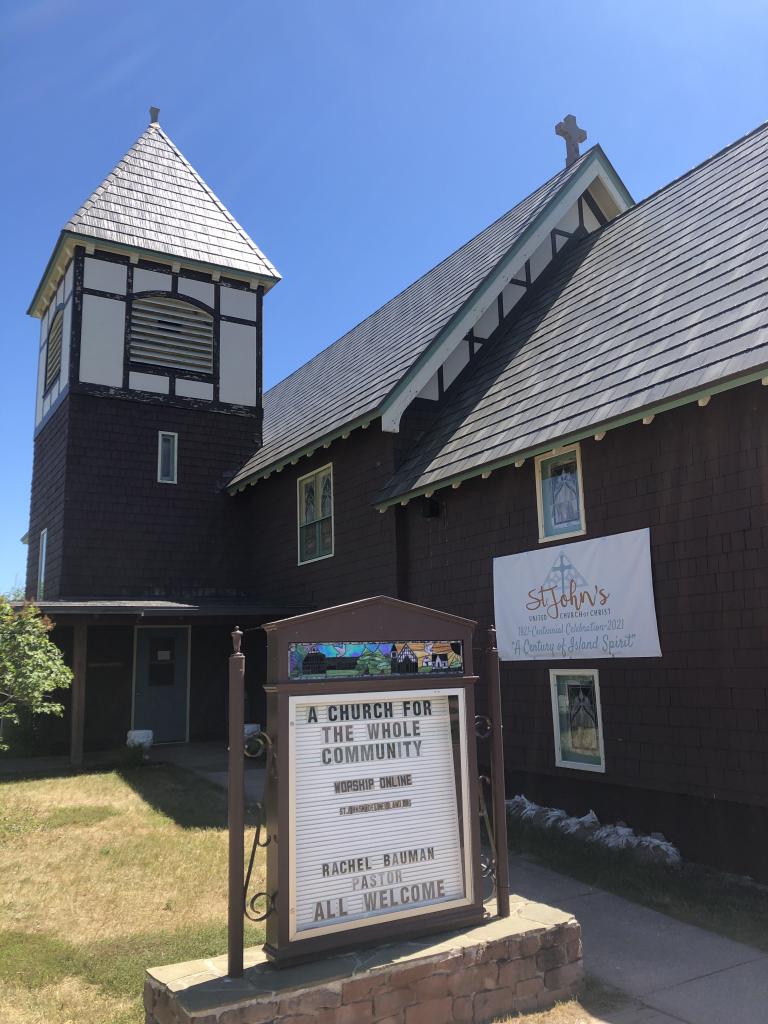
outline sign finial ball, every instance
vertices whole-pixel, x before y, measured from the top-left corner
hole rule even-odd
[[[243,634],[238,625],[236,626],[231,634],[233,645],[233,654],[240,654],[241,643]]]

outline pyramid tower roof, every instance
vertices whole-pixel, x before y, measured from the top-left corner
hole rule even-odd
[[[64,226],[56,252],[41,283],[42,289],[63,240],[81,239],[91,243],[100,241],[141,250],[147,256],[155,255],[257,278],[268,288],[281,278],[276,269],[174,144],[157,122],[153,121],[102,182]],[[30,312],[34,311],[39,295],[39,288]]]

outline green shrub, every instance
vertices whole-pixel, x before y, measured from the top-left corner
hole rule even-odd
[[[8,745],[2,738],[8,734],[3,725],[19,726],[22,716],[52,715],[59,716],[63,715],[63,705],[50,699],[52,692],[71,686],[72,672],[65,664],[60,649],[47,637],[54,624],[32,604],[25,604],[16,610],[5,597],[0,596],[0,750],[7,749]]]

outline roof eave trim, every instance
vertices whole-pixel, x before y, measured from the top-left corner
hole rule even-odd
[[[329,447],[335,440],[344,439],[353,431],[359,428],[366,429],[378,418],[376,411],[372,410],[357,418],[347,422],[330,432],[306,443],[303,447],[289,451],[283,456],[241,477],[238,472],[225,487],[230,495],[240,492],[275,473],[279,473],[288,465],[297,465],[302,458],[312,456],[320,449]]]
[[[38,317],[42,316],[43,311],[40,307],[43,302],[45,290],[48,284],[54,268],[60,259],[66,241],[64,232],[60,232],[59,236],[37,287],[27,310],[27,315]]]
[[[756,370],[681,394],[672,399],[643,406],[623,416],[590,424],[587,428],[550,439],[540,444],[473,467],[458,474],[449,475],[409,491],[405,491],[373,503],[380,512],[453,485],[457,486],[464,482],[529,459],[556,449],[585,440],[597,434],[613,430],[642,421],[646,417],[652,417],[758,381],[768,386],[768,362]]]
[[[563,188],[556,192],[511,247],[448,322],[379,406],[383,430],[397,433],[401,416],[409,404],[419,393],[445,357],[443,350],[459,342],[508,282],[508,277],[529,249],[534,250],[546,236],[555,207],[567,208],[600,176],[621,213],[633,205],[634,201],[600,146],[596,145],[585,157],[583,164]]]
[[[28,315],[38,317],[42,315],[45,298],[45,292],[61,257],[78,244],[91,245],[104,251],[114,252],[126,255],[138,255],[142,258],[162,263],[178,263],[183,266],[203,272],[212,273],[263,286],[266,292],[276,285],[282,279],[280,275],[275,276],[226,266],[212,262],[201,261],[164,251],[149,249],[65,229],[62,230],[27,311]]]

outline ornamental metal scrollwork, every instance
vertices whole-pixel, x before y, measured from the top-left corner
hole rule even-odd
[[[261,731],[248,736],[245,740],[244,747],[244,752],[246,756],[254,759],[265,755],[271,753],[272,743],[271,739],[266,732]]]
[[[261,831],[266,819],[264,804],[260,802],[253,805],[255,811],[258,818],[254,839],[253,848],[266,848],[271,841],[272,836],[266,835],[266,840],[263,842],[260,841]]]
[[[264,796],[263,800],[253,805],[256,816],[256,826],[244,883],[243,896],[243,911],[246,918],[256,923],[264,922],[276,909],[277,892],[271,894],[265,891],[259,891],[249,898],[248,893],[253,871],[257,849],[265,849],[271,842],[273,837],[266,832],[266,795],[276,773],[276,761],[271,739],[267,733],[262,731],[247,738],[244,745],[244,751],[247,757],[256,758],[267,754],[267,765]],[[262,899],[266,902],[266,909],[262,912],[257,911],[257,903]],[[266,833],[262,842],[262,829]]]
[[[487,853],[482,853],[480,857],[480,871],[483,878],[490,878],[495,888],[496,884],[496,860]]]
[[[270,915],[276,911],[277,891],[271,895],[265,891],[261,891],[256,893],[246,902],[244,911],[246,918],[255,923],[260,923],[266,920]],[[257,912],[256,904],[263,897],[267,905],[265,910],[262,914]]]
[[[488,776],[482,775],[478,778],[479,786],[480,816],[485,828],[490,849],[487,853],[483,851],[480,857],[480,869],[482,877],[491,878],[494,894],[497,890],[497,868],[496,839],[494,829],[490,819],[485,794],[485,786],[491,787],[491,780]]]
[[[476,737],[484,740],[490,738],[492,731],[492,724],[491,720],[488,716],[476,715],[474,724]]]

